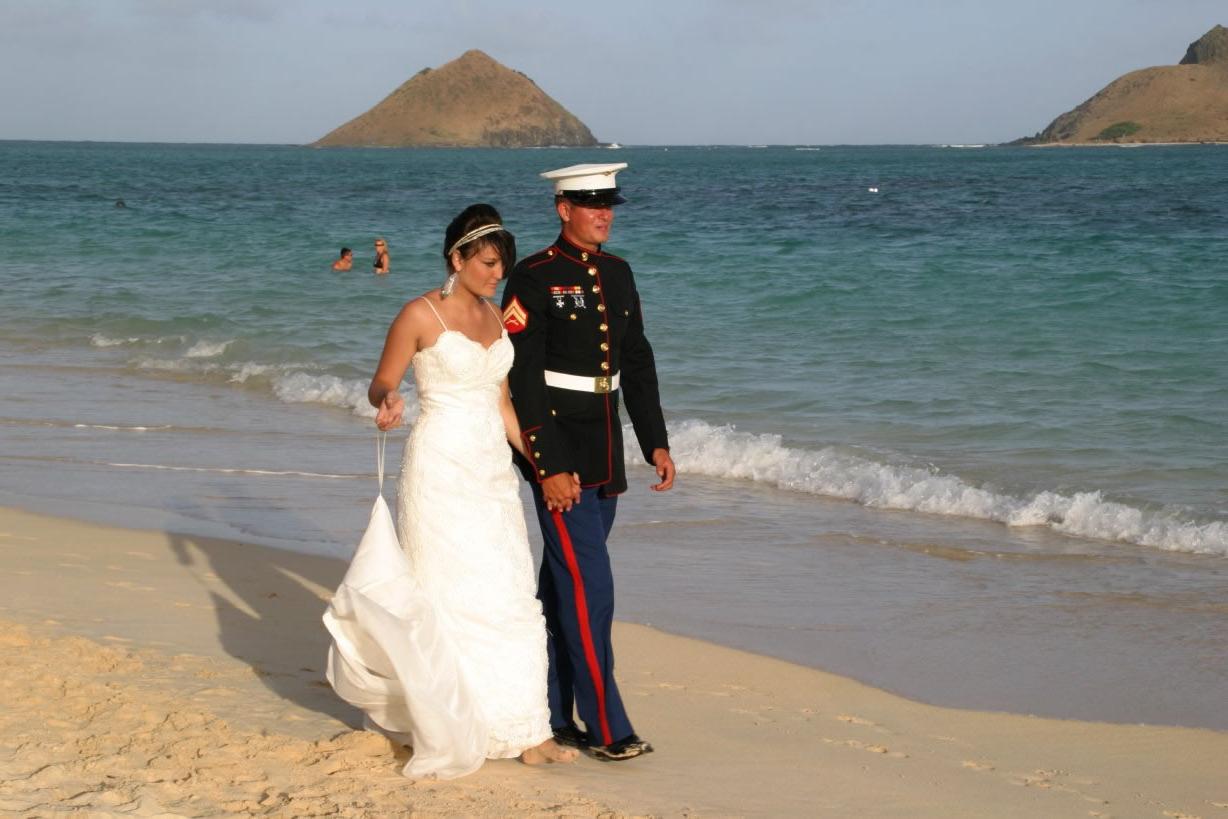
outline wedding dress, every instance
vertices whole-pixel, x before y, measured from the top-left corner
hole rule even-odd
[[[416,353],[412,362],[421,410],[406,446],[399,483],[395,534],[382,494],[375,504],[370,526],[324,619],[334,639],[329,655],[328,678],[337,692],[391,737],[401,735],[415,750],[403,773],[412,778],[462,776],[477,769],[485,758],[513,757],[551,737],[546,689],[547,662],[545,624],[535,592],[535,579],[523,513],[500,410],[501,386],[512,363],[513,347],[505,331],[488,349],[439,320],[444,329],[435,344]]]

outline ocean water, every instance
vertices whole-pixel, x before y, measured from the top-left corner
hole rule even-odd
[[[1228,727],[1228,367],[1228,151],[1216,146],[1060,150],[920,147],[743,147],[428,151],[314,150],[291,146],[214,146],[7,142],[0,157],[0,503],[124,524],[171,528],[346,556],[364,522],[373,491],[374,439],[364,393],[389,321],[405,300],[439,283],[443,225],[467,203],[486,200],[500,209],[524,253],[548,244],[557,231],[540,171],[582,161],[629,161],[610,249],[633,263],[657,357],[681,486],[665,497],[642,491],[654,476],[635,468],[614,541],[621,616],[819,666],[933,702],[1071,716]],[[385,279],[369,274],[374,237],[388,238],[394,272]],[[341,244],[356,249],[354,272],[328,269]]]

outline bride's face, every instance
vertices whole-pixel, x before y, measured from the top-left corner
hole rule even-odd
[[[502,259],[498,252],[489,245],[485,245],[468,259],[454,258],[454,270],[459,261],[457,272],[459,283],[477,297],[490,298],[496,294],[498,286],[504,275],[504,267]],[[456,252],[453,257],[459,257],[460,253]]]

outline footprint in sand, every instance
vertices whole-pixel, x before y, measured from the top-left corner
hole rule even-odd
[[[823,737],[823,741],[828,744],[842,745],[871,753],[883,755],[896,759],[900,759],[909,758],[907,753],[896,751],[892,751],[887,747],[877,744],[870,744],[861,742],[857,740],[837,740]]]
[[[126,590],[137,591],[156,591],[155,587],[137,585],[136,583],[129,581],[107,581],[106,585],[113,587],[122,588]]]
[[[876,723],[859,717],[847,715],[839,715],[835,718],[843,722],[859,725],[868,726],[876,726]]]
[[[834,718],[848,724],[870,728],[879,733],[889,735],[893,733],[891,730],[879,724],[867,719],[851,715],[839,715]]]
[[[1008,780],[1011,784],[1023,787],[1034,788],[1045,790],[1053,790],[1068,793],[1079,793],[1077,790],[1061,783],[1053,781],[1055,777],[1065,777],[1067,772],[1060,770],[1037,769],[1030,774],[1016,774]],[[1088,801],[1104,803],[1094,798]]]
[[[982,762],[973,760],[964,760],[962,763],[962,767],[973,770],[980,771],[990,771],[994,770],[994,766],[986,762]]]

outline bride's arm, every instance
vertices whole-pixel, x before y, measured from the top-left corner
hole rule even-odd
[[[522,439],[520,425],[511,401],[508,380],[505,378],[502,384],[501,391],[500,409],[508,442],[523,456],[528,456]]]
[[[377,408],[376,426],[385,431],[400,425],[404,409],[404,401],[397,390],[419,345],[418,310],[414,308],[415,302],[410,302],[404,306],[390,326],[380,360],[368,390],[368,399],[372,406]]]

